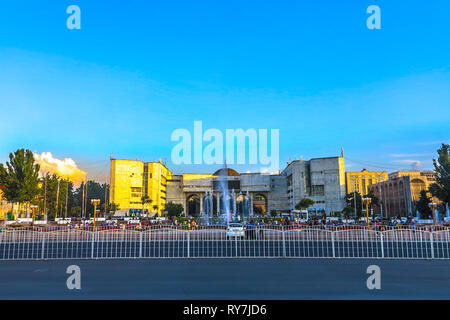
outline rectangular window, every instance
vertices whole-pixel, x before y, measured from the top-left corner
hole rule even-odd
[[[140,198],[142,195],[142,188],[140,187],[130,187],[131,191],[131,197],[134,198]]]
[[[312,196],[324,196],[324,185],[313,185],[312,188]]]

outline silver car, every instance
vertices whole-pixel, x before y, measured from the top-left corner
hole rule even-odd
[[[228,226],[226,234],[227,239],[232,238],[245,238],[245,229],[243,225],[239,223],[232,223],[228,225]]]

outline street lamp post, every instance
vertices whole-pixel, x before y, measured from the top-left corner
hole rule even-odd
[[[96,209],[97,205],[101,204],[100,203],[100,199],[91,199],[91,202],[94,206],[94,233],[96,229]]]
[[[365,202],[366,206],[366,216],[367,226],[369,226],[369,210],[368,210],[370,202],[371,202],[371,198],[365,197],[367,198],[362,198],[362,201]]]
[[[428,206],[431,207],[433,219],[433,224],[436,225],[436,219],[435,208],[437,208],[437,203],[429,203]]]

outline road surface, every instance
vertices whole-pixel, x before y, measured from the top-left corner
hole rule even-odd
[[[57,260],[35,261],[0,261],[0,299],[450,299],[450,260],[392,260],[358,259],[213,259],[126,259],[104,260]],[[68,290],[66,284],[67,277],[66,269],[69,265],[78,265],[81,270],[81,290]],[[368,276],[367,267],[374,264],[381,268],[381,290],[368,290],[366,283]]]

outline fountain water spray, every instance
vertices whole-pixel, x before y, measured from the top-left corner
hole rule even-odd
[[[251,209],[250,211],[250,201],[249,192],[248,190],[246,191],[245,206],[248,213],[249,217],[253,218],[253,213]]]
[[[211,216],[210,217],[211,205],[211,201],[212,197],[210,193],[207,191],[206,190],[205,197],[204,206],[202,214],[202,217],[205,224],[208,225],[210,224],[210,220]]]
[[[224,169],[226,170],[220,170],[218,179],[220,188],[222,192],[223,205],[224,209],[224,213],[222,214],[222,218],[226,223],[228,226],[230,223],[230,218],[231,212],[230,203],[228,199],[229,198],[228,185],[227,173],[228,173],[227,167],[225,161],[225,165]]]

